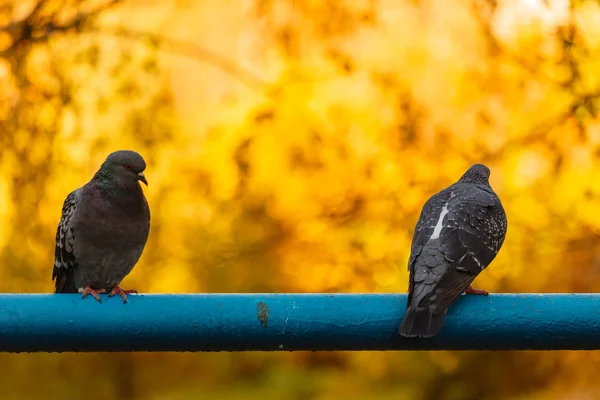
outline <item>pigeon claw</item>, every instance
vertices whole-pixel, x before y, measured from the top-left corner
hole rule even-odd
[[[106,290],[104,289],[95,290],[90,287],[92,286],[87,286],[82,292],[82,299],[86,297],[88,294],[93,296],[98,302],[102,303],[101,299],[99,295],[99,294],[104,293],[106,293]]]
[[[111,297],[115,295],[120,295],[123,300],[124,304],[128,303],[127,296],[125,295],[130,294],[138,294],[137,290],[124,290],[118,285],[116,285],[112,290],[109,295],[109,297]]]
[[[482,289],[476,289],[469,285],[467,289],[465,289],[464,293],[467,294],[471,294],[487,296],[490,294],[488,292]]]

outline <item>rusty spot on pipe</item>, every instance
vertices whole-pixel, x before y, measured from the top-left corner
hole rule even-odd
[[[257,317],[259,320],[263,328],[268,328],[268,322],[269,312],[270,314],[269,308],[267,304],[263,302],[259,302],[257,305]]]

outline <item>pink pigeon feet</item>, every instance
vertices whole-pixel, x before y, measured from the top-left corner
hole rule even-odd
[[[481,289],[474,289],[470,284],[469,287],[463,292],[466,294],[471,294],[488,296],[490,294],[486,291]]]
[[[112,290],[109,295],[109,297],[111,297],[115,295],[120,295],[123,300],[124,305],[128,302],[126,294],[138,294],[137,290],[124,290],[118,285],[116,285]]]
[[[82,292],[82,299],[86,297],[89,294],[93,296],[97,301],[101,303],[102,302],[100,297],[99,294],[104,293],[106,293],[106,290],[104,289],[97,290],[97,291],[91,288],[91,286],[87,286]]]

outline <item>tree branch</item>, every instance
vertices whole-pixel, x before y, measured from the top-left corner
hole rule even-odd
[[[121,28],[109,30],[97,28],[95,32],[117,36],[123,38],[134,40],[149,40],[166,51],[170,51],[174,54],[192,58],[212,65],[233,77],[254,91],[259,91],[263,94],[267,94],[266,90],[271,86],[252,71],[244,67],[227,57],[205,48],[192,43],[166,37],[156,34],[148,32],[134,31],[129,29]]]
[[[0,52],[0,57],[6,57],[19,45],[25,43],[33,43],[46,41],[52,33],[63,32],[79,29],[87,20],[112,7],[122,0],[109,0],[92,10],[87,12],[80,12],[72,19],[65,23],[59,24],[54,21],[58,13],[58,11],[51,15],[42,17],[45,1],[40,0],[33,8],[26,18],[22,20],[13,22],[0,27],[0,32],[8,33],[12,39],[12,44]],[[40,25],[38,21],[46,19],[50,21]]]

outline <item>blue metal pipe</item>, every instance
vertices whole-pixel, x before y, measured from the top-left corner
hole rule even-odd
[[[600,295],[588,294],[517,295],[513,294],[493,294],[488,297],[464,295],[450,308],[444,329],[439,335],[429,339],[401,337],[396,333],[406,309],[406,294],[217,294],[171,295],[129,295],[129,304],[123,304],[120,298],[103,296],[100,304],[92,298],[81,299],[80,295],[64,294],[0,294],[0,352],[172,351],[283,351],[306,350],[420,350],[437,349],[460,350],[519,350],[600,349]]]

